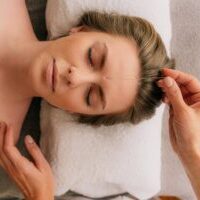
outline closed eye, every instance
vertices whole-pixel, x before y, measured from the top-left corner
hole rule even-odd
[[[94,65],[92,58],[92,48],[89,48],[88,51],[88,59],[91,66],[95,66]]]
[[[85,101],[87,106],[91,106],[89,99],[90,101],[90,95],[92,87],[88,88],[90,89],[87,89],[85,97]],[[89,63],[91,67],[94,67],[94,64],[92,58],[92,49],[91,46],[88,50],[88,57]]]
[[[108,49],[106,44],[104,42],[103,46],[104,44],[104,49],[103,54],[101,58],[100,67],[100,68],[102,71],[104,67],[105,69],[106,60],[107,62],[108,53]],[[90,99],[90,95],[92,88],[92,86],[90,86],[86,91],[84,97],[86,98],[84,98],[87,105],[87,106],[91,106],[89,101]],[[101,99],[100,97],[102,104],[102,108],[105,109],[106,107],[106,100],[104,92],[102,88],[100,86],[100,92],[99,92]],[[91,46],[88,50],[88,55],[87,55],[89,62],[90,66],[94,67],[94,65],[92,57],[93,53],[92,55],[92,50]]]
[[[90,87],[89,90],[90,91],[86,90],[89,92],[85,93],[87,94],[85,100],[86,98],[86,102],[87,106],[91,106],[89,99],[90,101],[90,95],[92,87]]]

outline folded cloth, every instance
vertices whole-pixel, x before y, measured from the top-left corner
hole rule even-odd
[[[161,123],[164,105],[158,108],[154,117],[135,126],[128,123],[115,125],[110,127],[102,126],[96,128],[86,125],[78,123],[74,120],[72,116],[61,110],[53,107],[43,100],[41,107],[41,139],[40,143],[41,149],[51,166],[55,177],[56,185],[56,195],[60,195],[70,190],[89,197],[98,198],[117,194],[127,192],[140,199],[146,199],[151,197],[160,190],[160,162]]]
[[[94,198],[89,198],[82,195],[76,194],[70,191],[71,192],[69,192],[65,195],[60,196],[55,199],[57,200],[91,200]],[[125,194],[121,194],[116,196],[110,196],[105,198],[101,198],[101,200],[139,200],[126,193]],[[150,199],[153,200],[158,200],[157,198],[155,199]]]
[[[75,193],[71,191],[68,192],[63,195],[59,196],[56,197],[56,200],[90,200],[94,198],[92,198]],[[104,198],[101,198],[101,200],[139,200],[127,193],[123,193],[123,194],[114,195],[112,196],[108,196]],[[155,199],[150,199],[153,200],[158,200],[157,198]]]

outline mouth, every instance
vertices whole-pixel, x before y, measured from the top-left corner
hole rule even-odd
[[[57,74],[56,61],[54,57],[51,62],[48,66],[46,73],[46,77],[47,83],[52,92],[55,92],[56,88],[57,78]]]
[[[54,93],[56,89],[57,77],[57,72],[56,61],[54,57],[53,59],[53,66],[52,79],[52,90]]]

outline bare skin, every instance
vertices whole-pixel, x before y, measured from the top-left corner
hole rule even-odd
[[[32,98],[24,95],[24,96],[19,94],[23,94],[23,90],[18,88],[18,84],[16,88],[16,82],[15,73],[9,73],[14,69],[13,66],[17,65],[18,60],[14,59],[17,54],[24,53],[24,62],[26,62],[25,53],[26,52],[22,51],[23,45],[25,45],[27,41],[35,41],[37,40],[35,36],[26,10],[24,1],[19,0],[15,1],[5,1],[1,1],[0,12],[0,39],[1,43],[0,48],[0,101],[0,119],[4,121],[9,125],[12,124],[13,129],[15,133],[15,143],[17,142],[22,124],[29,107]],[[23,73],[21,77],[25,77]],[[4,20],[7,19],[13,19],[11,20]],[[19,76],[17,80],[20,80]],[[13,38],[12,40],[9,38]],[[20,82],[17,83],[20,84]]]
[[[15,146],[18,139],[21,127],[32,99],[27,93],[18,87],[16,87],[16,80],[13,72],[12,72],[13,76],[10,76],[13,68],[18,61],[19,60],[15,59],[17,54],[24,53],[24,63],[28,61],[25,56],[26,51],[22,51],[23,47],[27,41],[35,41],[37,40],[34,34],[28,15],[25,5],[25,1],[19,0],[12,1],[2,0],[0,8],[0,39],[1,43],[0,48],[0,109],[0,119],[7,123],[0,123],[0,166],[4,169],[19,188],[24,195],[26,200],[31,200],[54,199],[54,182],[52,173],[49,165],[42,154],[37,144],[28,142],[27,137],[25,141],[26,147],[33,159],[33,162],[30,161],[23,157]],[[13,20],[4,20],[8,18]],[[11,62],[15,60],[15,64]],[[24,94],[22,96],[18,94]]]
[[[23,156],[21,154],[14,144],[14,136],[12,127],[8,127],[4,122],[0,122],[0,165],[7,173],[10,177],[16,184],[23,194],[26,200],[54,200],[54,180],[52,172],[50,167],[48,163],[41,152],[40,149],[30,136],[26,136],[25,141],[25,145],[29,153],[32,157],[33,162],[29,160]]]

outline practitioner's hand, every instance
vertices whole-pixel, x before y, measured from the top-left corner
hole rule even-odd
[[[34,160],[32,162],[23,156],[21,154],[15,146],[14,143],[12,127],[7,127],[5,123],[1,121],[0,128],[0,166],[7,172],[10,177],[16,184],[24,195],[26,200],[54,200],[54,182],[52,172],[50,167],[48,163],[45,159],[39,148],[35,142],[31,141],[29,136],[25,138],[25,144],[28,151]]]
[[[178,155],[190,179],[199,200],[200,198],[200,82],[194,76],[175,70],[164,68],[163,73],[166,77],[162,80],[158,81],[158,85],[162,88],[165,94],[164,102],[170,105],[169,129],[170,139],[171,143],[174,150]]]
[[[162,80],[158,81],[159,86],[163,89],[165,93],[165,97],[164,101],[170,105],[170,117],[169,119],[170,137],[173,148],[178,155],[183,159],[189,161],[192,156],[200,156],[200,82],[196,78],[191,75],[175,70],[165,68],[162,73],[167,77]],[[168,84],[164,84],[164,80],[168,80]]]

